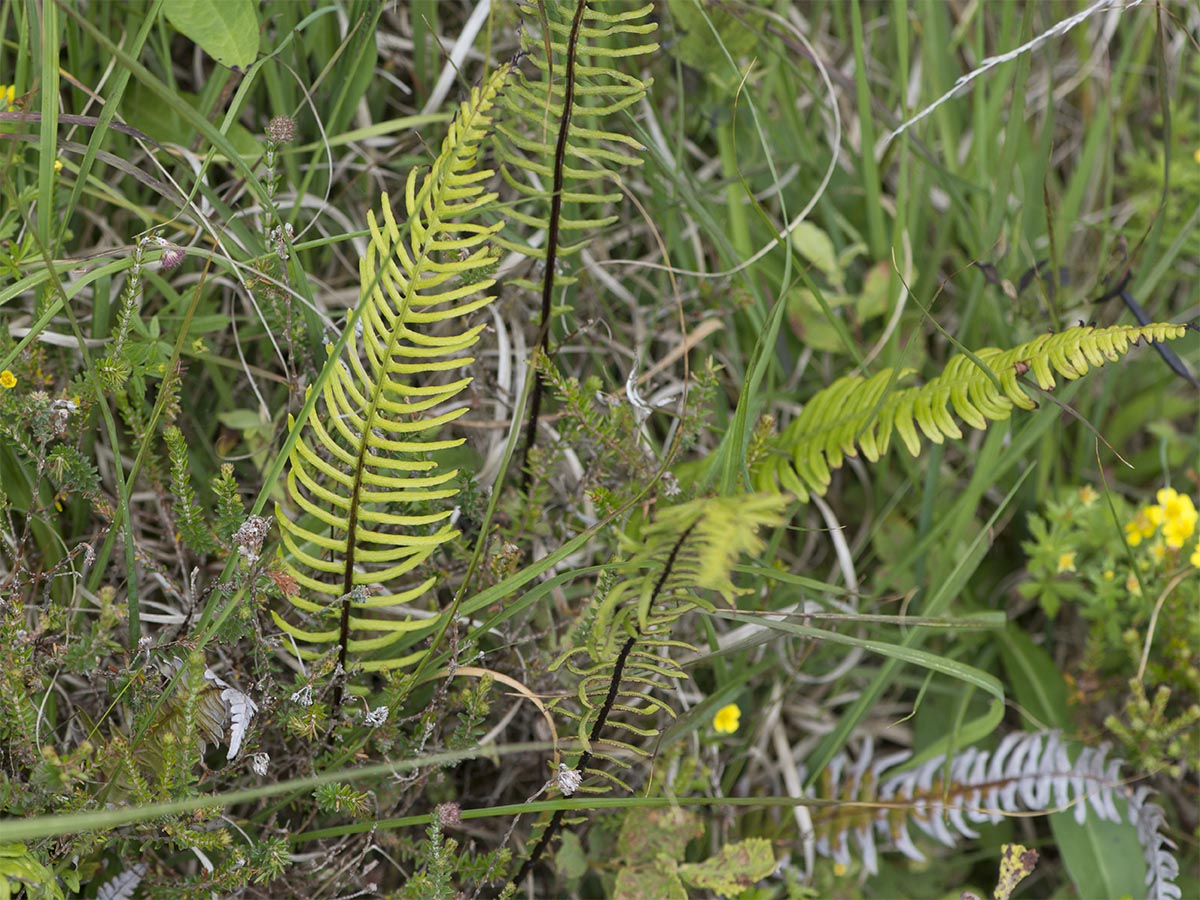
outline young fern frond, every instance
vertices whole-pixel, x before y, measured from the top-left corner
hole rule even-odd
[[[552,236],[559,261],[581,250],[590,235],[617,220],[606,208],[621,200],[621,193],[603,182],[619,183],[618,167],[642,165],[643,144],[613,128],[609,120],[641,101],[651,83],[613,67],[621,59],[653,53],[659,45],[642,41],[658,27],[648,19],[653,3],[620,12],[605,4],[584,7],[576,42],[571,44],[573,17],[579,9],[574,1],[546,0],[536,6],[524,3],[519,10],[530,27],[544,26],[544,34],[523,33],[522,45],[536,73],[518,72],[504,98],[505,117],[496,121],[495,150],[502,178],[519,200],[507,215],[523,226],[523,236],[498,237],[498,245],[531,258],[547,260],[547,242],[533,241],[532,234],[551,231],[551,203],[556,171],[557,142],[565,96],[572,98],[561,169],[563,209]],[[534,290],[541,290],[541,284],[509,280]],[[573,280],[566,274],[556,277],[560,286]]]
[[[948,760],[942,754],[911,770],[891,773],[912,755],[906,752],[873,760],[873,745],[868,739],[856,761],[842,754],[834,758],[819,778],[820,796],[840,802],[813,811],[815,849],[845,866],[851,862],[850,837],[856,842],[866,872],[878,873],[878,841],[921,863],[926,860],[909,833],[910,825],[951,849],[961,836],[972,840],[980,836],[968,823],[998,823],[1006,814],[1055,811],[1071,807],[1077,824],[1084,825],[1090,809],[1101,820],[1118,823],[1126,820],[1137,829],[1147,865],[1147,896],[1153,900],[1179,900],[1181,892],[1175,881],[1180,871],[1173,844],[1161,831],[1164,821],[1163,809],[1148,801],[1148,787],[1126,788],[1121,777],[1122,760],[1108,758],[1108,745],[1081,748],[1073,761],[1058,731],[1007,734],[993,752],[967,748]],[[1124,801],[1126,816],[1122,816],[1118,801]]]
[[[1159,323],[1140,326],[1074,327],[1055,334],[1045,334],[1009,350],[986,348],[973,355],[991,371],[985,371],[965,354],[952,357],[941,374],[923,386],[897,389],[894,384],[912,373],[885,369],[870,377],[846,376],[815,395],[797,418],[774,439],[751,474],[757,490],[786,489],[805,501],[811,493],[822,495],[831,483],[831,472],[860,451],[873,463],[887,452],[894,432],[914,457],[921,451],[921,434],[934,443],[963,437],[954,415],[976,429],[985,429],[991,421],[1007,420],[1015,406],[1030,410],[1038,405],[1021,387],[1020,376],[1031,372],[1041,390],[1053,390],[1056,373],[1071,381],[1110,361],[1116,361],[1140,340],[1163,341],[1178,339],[1186,333],[1186,326]]]
[[[300,587],[289,602],[313,624],[295,624],[273,612],[277,625],[298,641],[302,656],[313,659],[335,647],[340,666],[380,671],[413,663],[421,654],[395,655],[391,646],[430,621],[405,615],[404,606],[426,595],[436,579],[417,573],[437,548],[459,535],[450,522],[457,470],[442,470],[437,457],[463,441],[429,435],[467,412],[453,401],[472,380],[460,372],[474,360],[468,355],[484,325],[467,326],[461,320],[492,301],[488,272],[499,256],[491,240],[502,224],[478,224],[479,212],[496,198],[481,187],[492,171],[478,168],[477,155],[491,123],[491,112],[511,67],[504,64],[462,103],[430,171],[420,180],[415,169],[408,177],[405,194],[406,236],[402,232],[384,195],[381,223],[368,213],[371,241],[360,263],[362,300],[349,319],[344,353],[328,360],[321,395],[290,455],[287,489],[294,514],[277,504],[282,537],[281,562]]]
[[[606,716],[608,725],[642,736],[653,736],[657,729],[637,724],[636,718],[652,718],[661,711],[673,716],[670,706],[651,694],[667,680],[687,677],[672,658],[672,653],[696,649],[671,637],[673,626],[688,610],[713,608],[703,593],[711,591],[732,605],[741,591],[731,582],[732,569],[743,553],[753,556],[765,547],[758,531],[781,524],[789,497],[777,494],[760,494],[726,498],[704,498],[666,509],[635,538],[623,537],[627,558],[614,566],[618,580],[590,613],[586,639],[554,662],[578,677],[578,711],[561,707],[562,713],[575,720],[581,745],[593,755],[625,768],[628,764],[595,744],[596,722]],[[612,748],[620,743],[605,735],[604,748]],[[646,752],[620,744],[621,748],[642,756]],[[608,715],[613,711],[625,714],[618,720]]]
[[[660,711],[673,715],[672,707],[651,695],[667,679],[687,677],[666,651],[691,646],[668,638],[672,626],[687,610],[711,606],[698,592],[712,590],[731,603],[741,591],[731,583],[732,568],[741,553],[759,554],[766,545],[757,532],[783,523],[788,496],[776,494],[702,499],[666,509],[635,538],[624,538],[628,557],[616,566],[619,581],[594,607],[579,645],[563,654],[551,668],[563,667],[580,677],[577,712],[560,703],[557,709],[576,721],[582,751],[572,771],[562,765],[558,781],[565,793],[577,791],[600,793],[612,786],[632,790],[617,774],[590,765],[597,757],[623,769],[631,765],[616,753],[632,757],[649,755],[640,745],[616,739],[605,732],[616,726],[645,740],[658,734],[656,728],[630,721],[630,717],[651,717]],[[564,822],[564,808],[555,811],[509,887],[521,884],[545,852]],[[601,785],[582,785],[584,776],[594,776]],[[612,718],[614,713],[624,713],[620,720]]]

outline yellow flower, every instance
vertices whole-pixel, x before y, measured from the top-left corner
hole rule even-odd
[[[720,709],[713,718],[712,723],[714,730],[721,734],[732,734],[738,730],[740,715],[740,708],[735,704],[728,704]]]
[[[1162,527],[1162,532],[1168,547],[1179,550],[1184,543],[1194,532],[1200,516],[1190,496],[1185,494],[1181,495],[1173,488],[1165,488],[1158,491],[1156,498],[1159,504],[1157,516]]]
[[[6,369],[0,372],[0,387],[10,391],[17,383],[17,378],[10,370]]]
[[[0,84],[0,108],[9,112],[15,111],[15,85],[7,85]]]
[[[1116,575],[1112,569],[1108,569],[1103,572],[1102,576],[1105,581],[1112,581]]]
[[[1157,540],[1151,546],[1149,551],[1152,559],[1157,563],[1161,564],[1166,556],[1166,548],[1162,540]]]
[[[848,867],[843,863],[839,862],[835,862],[833,869],[833,873],[835,877],[844,877],[848,872]]]
[[[1090,485],[1084,485],[1079,491],[1079,499],[1085,508],[1090,507],[1098,498],[1098,494]]]
[[[1193,158],[1197,165],[1200,165],[1200,148],[1196,148],[1198,149],[1194,152]]]
[[[1077,554],[1074,552],[1059,554],[1057,570],[1059,574],[1067,572],[1076,572],[1075,558]]]
[[[1189,559],[1191,565],[1200,570],[1200,542],[1198,542]]]
[[[1149,513],[1151,508],[1140,510],[1135,516],[1134,519],[1125,525],[1125,530],[1127,542],[1130,547],[1137,547],[1143,539],[1152,536],[1157,528],[1157,524],[1151,520]]]
[[[63,163],[60,159],[56,159],[54,163],[54,168],[55,174],[60,174],[63,168]]]
[[[1136,576],[1131,573],[1128,577],[1125,584],[1126,589],[1135,597],[1140,597],[1142,593],[1140,582]]]

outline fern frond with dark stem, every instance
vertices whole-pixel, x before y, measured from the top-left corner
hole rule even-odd
[[[381,222],[368,213],[371,238],[360,264],[362,299],[348,321],[344,353],[330,356],[320,385],[319,406],[298,426],[304,428],[289,457],[287,492],[298,516],[276,507],[282,536],[281,565],[303,590],[287,596],[299,614],[318,618],[318,628],[302,627],[271,611],[276,624],[295,640],[302,658],[317,659],[331,647],[337,651],[331,709],[336,720],[350,665],[373,672],[406,666],[422,659],[425,650],[396,655],[387,651],[438,622],[404,614],[404,606],[428,595],[437,580],[431,575],[400,589],[391,585],[421,568],[437,549],[458,536],[447,501],[458,494],[457,469],[440,471],[438,457],[464,441],[425,436],[465,414],[467,406],[452,404],[472,379],[458,372],[473,361],[469,355],[484,325],[461,325],[463,318],[492,302],[490,273],[499,253],[491,239],[503,224],[478,224],[479,213],[497,197],[482,187],[492,171],[478,168],[478,153],[492,123],[491,112],[512,67],[506,62],[463,102],[427,175],[409,172],[403,205],[409,234],[403,235],[385,194]]]
[[[593,765],[598,758],[628,769],[609,749],[622,750],[636,757],[649,755],[642,748],[603,735],[605,730],[620,727],[644,737],[656,736],[657,728],[643,728],[613,717],[616,712],[645,717],[661,712],[673,717],[673,709],[649,694],[665,680],[688,677],[669,655],[654,650],[696,649],[669,638],[673,627],[687,611],[714,608],[698,591],[712,591],[731,603],[741,591],[730,581],[733,567],[740,555],[761,553],[765,545],[758,530],[783,524],[783,509],[791,500],[786,495],[756,495],[704,498],[661,510],[655,521],[644,525],[638,536],[622,536],[628,558],[612,565],[622,576],[610,592],[592,601],[598,608],[591,612],[587,637],[579,646],[566,650],[551,668],[563,666],[580,678],[578,697],[580,712],[572,713],[562,704],[556,709],[579,722],[580,757],[571,771],[581,783],[584,776],[594,776],[627,790],[632,790],[618,777]],[[559,809],[550,819],[532,852],[511,884],[519,884],[540,858],[563,823],[565,811]]]
[[[579,0],[568,37],[564,98],[554,156],[553,184],[546,250],[546,261],[542,287],[540,324],[533,351],[533,360],[546,355],[548,350],[552,303],[563,196],[565,158],[571,118],[574,103],[576,54],[578,49],[579,34],[588,0]],[[531,476],[529,465],[529,455],[535,444],[543,390],[541,377],[536,377],[532,385],[523,459],[521,467],[521,490],[527,490]],[[546,40],[549,45],[550,37],[547,28]],[[552,56],[547,65],[552,65]]]
[[[589,738],[590,746],[598,743],[619,695],[620,687],[626,664],[640,635],[634,634],[627,638],[621,648],[614,664],[606,697],[593,724]],[[565,809],[555,811],[534,849],[526,859],[511,883],[519,884],[537,863],[561,827]],[[677,540],[652,591],[652,598],[656,599],[667,582],[680,550],[700,520],[696,520]],[[593,757],[591,746],[584,748],[573,770],[580,776],[586,771]]]
[[[618,219],[606,206],[618,202],[622,195],[601,182],[620,182],[614,167],[641,165],[641,143],[606,124],[606,119],[626,112],[644,96],[649,83],[615,68],[617,61],[654,52],[658,45],[643,41],[658,25],[645,21],[653,9],[652,2],[634,8],[576,0],[540,0],[519,5],[541,31],[540,40],[526,34],[521,41],[531,72],[519,71],[504,101],[506,115],[498,117],[493,145],[501,176],[515,201],[505,212],[515,225],[523,227],[528,234],[497,238],[498,245],[544,265],[536,280],[510,277],[509,285],[539,293],[541,311],[533,354],[534,364],[549,357],[553,290],[575,283],[575,277],[564,268],[566,259],[578,253],[597,231]],[[527,490],[531,477],[531,451],[537,442],[538,421],[545,399],[545,385],[538,378],[531,383],[520,478],[521,490]]]
[[[1042,391],[1056,388],[1055,373],[1068,380],[1078,379],[1090,370],[1117,360],[1140,341],[1157,342],[1179,339],[1187,332],[1186,326],[1154,322],[1145,326],[1077,327],[1053,334],[1044,334],[1008,350],[988,348],[952,357],[939,375],[920,387],[897,388],[895,384],[912,373],[885,368],[867,378],[856,374],[839,379],[811,398],[799,416],[768,444],[769,450],[753,469],[752,480],[758,490],[784,489],[807,501],[810,494],[824,494],[831,482],[831,472],[860,451],[873,463],[888,451],[893,433],[898,435],[914,458],[921,452],[921,436],[934,443],[963,438],[952,412],[973,428],[984,430],[991,422],[1009,419],[1014,408],[1033,409],[1038,405],[1022,385],[1022,375],[1031,374]]]

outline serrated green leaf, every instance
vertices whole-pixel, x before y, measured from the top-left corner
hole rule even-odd
[[[588,864],[581,842],[577,834],[571,831],[565,831],[562,836],[559,848],[555,855],[555,868],[560,875],[569,880],[579,879],[587,872]]]
[[[217,62],[232,69],[244,70],[254,62],[257,55],[259,42],[259,26],[256,3],[252,0],[163,0],[163,12],[169,22]]]
[[[771,843],[763,838],[749,838],[734,844],[725,845],[718,854],[701,863],[685,864],[679,867],[680,877],[688,884],[727,897],[736,895],[772,873],[776,865]]]
[[[683,884],[665,860],[663,865],[653,864],[624,869],[618,873],[613,892],[614,900],[688,900],[688,896]]]
[[[661,855],[674,860],[682,860],[688,841],[703,834],[703,825],[697,815],[681,808],[638,810],[627,815],[623,822],[617,845],[619,855],[629,864],[638,864],[648,862]]]

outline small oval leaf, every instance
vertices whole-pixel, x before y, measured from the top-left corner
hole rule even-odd
[[[833,243],[826,232],[810,222],[804,221],[797,224],[791,231],[791,241],[794,248],[802,257],[811,263],[835,284],[841,284],[841,272]]]

